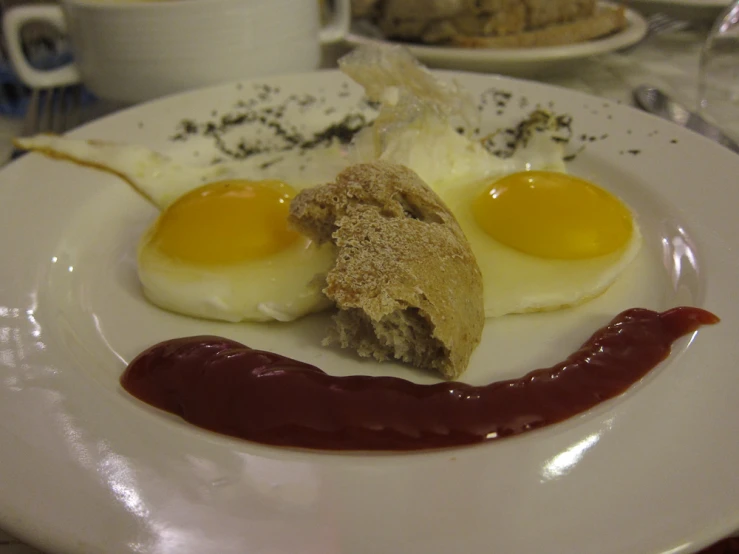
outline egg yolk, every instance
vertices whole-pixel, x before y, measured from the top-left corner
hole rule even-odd
[[[528,171],[509,175],[494,183],[473,202],[472,210],[476,221],[487,234],[499,242],[525,253],[538,257],[558,259],[579,259],[590,258],[614,252],[627,243],[633,231],[632,217],[627,207],[616,197],[587,181],[562,173],[542,171]]]
[[[295,241],[299,235],[287,227],[287,219],[290,200],[296,192],[289,186],[279,181],[225,181],[205,185],[184,195],[167,208],[161,215],[155,227],[151,240],[152,244],[168,257],[201,265],[221,265],[262,258],[283,250]]]

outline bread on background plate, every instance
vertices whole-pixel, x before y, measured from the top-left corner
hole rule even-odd
[[[593,14],[585,18],[510,35],[492,36],[470,36],[460,35],[452,36],[449,40],[452,45],[473,48],[524,48],[560,46],[584,42],[606,36],[622,30],[627,24],[625,9],[621,6],[615,7],[603,6],[597,8]]]
[[[601,3],[593,0],[353,0],[356,7],[355,16],[368,18],[374,21],[387,39],[472,48],[522,48],[558,46],[582,42],[610,35],[624,29],[627,24],[624,6]]]

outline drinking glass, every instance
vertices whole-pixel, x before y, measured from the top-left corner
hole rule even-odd
[[[704,117],[720,125],[737,139],[739,134],[739,0],[734,0],[716,20],[703,46],[700,57],[698,83],[698,108]]]

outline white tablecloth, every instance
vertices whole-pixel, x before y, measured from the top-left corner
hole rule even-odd
[[[619,101],[625,104],[632,104],[631,91],[636,85],[651,84],[661,88],[690,107],[695,107],[697,92],[697,72],[699,51],[704,36],[698,31],[684,31],[652,39],[627,54],[610,54],[583,61],[575,73],[546,77],[542,81]],[[0,163],[6,160],[11,150],[10,138],[22,130],[22,120],[0,119]],[[0,554],[39,554],[39,551],[15,539],[0,529]],[[733,114],[722,115],[722,125],[735,136],[739,136],[739,107]]]

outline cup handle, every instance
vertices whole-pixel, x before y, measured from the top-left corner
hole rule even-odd
[[[7,45],[7,52],[11,63],[17,75],[23,83],[32,88],[46,88],[76,84],[81,80],[77,66],[72,62],[56,69],[48,70],[37,70],[29,64],[23,52],[21,34],[22,26],[31,21],[45,21],[58,29],[61,33],[66,34],[67,28],[61,8],[49,5],[50,6],[27,6],[17,7],[7,11],[4,15],[2,23]]]
[[[319,39],[322,44],[328,44],[338,42],[342,40],[349,32],[351,20],[351,0],[333,0],[333,12],[330,19],[324,27],[319,31]]]

